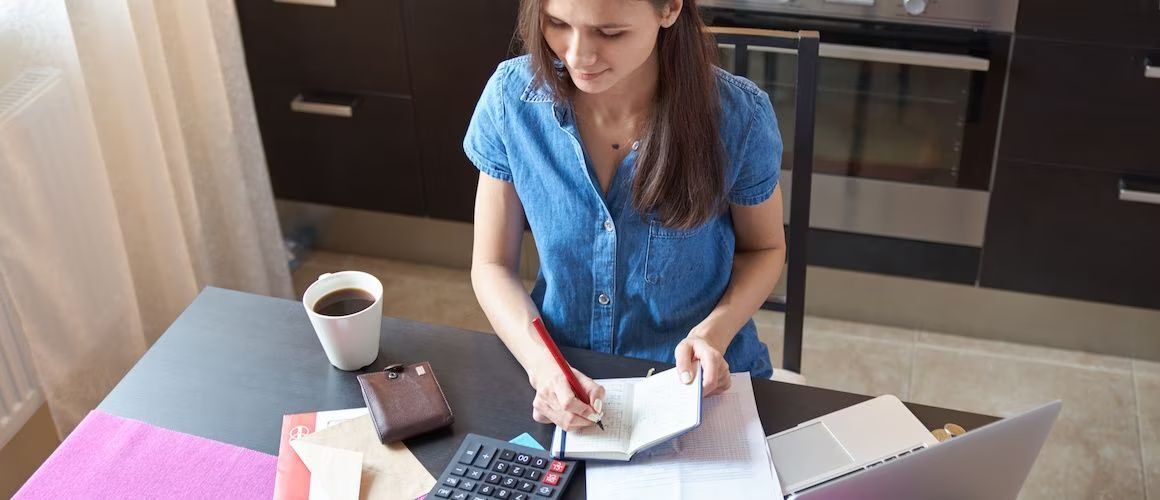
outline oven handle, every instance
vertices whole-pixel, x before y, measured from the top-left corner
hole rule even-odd
[[[819,44],[819,56],[824,58],[843,59],[859,61],[890,63],[904,65],[954,69],[985,72],[989,70],[990,63],[988,59],[965,55],[859,46],[824,42]],[[796,49],[750,45],[752,51],[796,54]],[[734,44],[718,44],[722,47],[733,48]]]

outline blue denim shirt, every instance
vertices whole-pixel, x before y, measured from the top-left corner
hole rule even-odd
[[[524,55],[501,63],[487,84],[478,103],[463,143],[467,157],[485,174],[514,185],[534,237],[540,260],[540,271],[531,295],[555,341],[560,344],[673,364],[675,346],[716,307],[730,281],[735,245],[734,231],[729,211],[692,230],[670,229],[633,209],[631,199],[637,144],[617,168],[607,194],[603,193],[587,156],[569,103],[555,103],[549,90],[533,85],[530,58]],[[778,181],[782,144],[769,97],[749,80],[716,70],[722,112],[719,131],[728,159],[724,166],[730,204],[755,205],[770,198]],[[724,356],[732,370],[767,378],[773,373],[767,348],[758,339],[752,319],[736,335]]]

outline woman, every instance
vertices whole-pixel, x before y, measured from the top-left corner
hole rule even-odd
[[[769,97],[752,83],[713,67],[715,49],[691,0],[522,0],[519,30],[528,54],[500,64],[484,89],[464,141],[465,153],[481,172],[476,199],[472,279],[477,298],[495,330],[523,367],[537,393],[532,407],[535,420],[573,430],[593,424],[601,416],[603,388],[576,370],[592,405],[577,399],[533,329],[531,321],[540,314],[558,344],[677,364],[682,382],[689,383],[698,365],[704,370],[704,395],[728,389],[731,370],[768,378],[772,372],[767,349],[758,339],[751,318],[775,285],[785,258],[779,173],[781,142]],[[530,296],[517,272],[525,219],[534,235],[540,259],[540,273]]]

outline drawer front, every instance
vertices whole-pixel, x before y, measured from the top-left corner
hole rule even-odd
[[[1121,190],[1122,174],[1084,169],[1048,167],[1012,161],[999,161],[983,253],[980,282],[982,286],[1134,306],[1160,309],[1160,176],[1130,179]]]
[[[1010,75],[999,157],[1049,163],[1083,166],[1112,171],[1160,172],[1160,151],[1157,147],[1157,138],[1160,133],[1160,73],[1160,53],[1152,54],[1143,49],[1077,44],[1019,38],[1016,42]]]
[[[327,7],[272,0],[241,0],[236,3],[251,80],[268,83],[287,82],[314,88],[324,88],[355,92],[379,92],[409,95],[411,90],[407,64],[401,0],[329,0],[336,6]],[[316,0],[294,0],[300,2],[310,2]]]
[[[301,90],[287,85],[256,85],[255,101],[274,192],[277,197],[362,209],[417,214],[425,212],[412,106],[409,99],[374,95],[357,95],[321,96],[306,94],[300,99]]]
[[[1160,47],[1160,0],[1019,0],[1016,34],[1086,42],[1133,45],[1151,47]]]

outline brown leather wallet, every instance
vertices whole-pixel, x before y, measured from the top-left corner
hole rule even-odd
[[[363,374],[357,377],[373,423],[382,443],[387,444],[405,439],[449,425],[454,421],[453,412],[429,364],[424,362],[409,365],[397,364],[386,367],[383,371]]]

